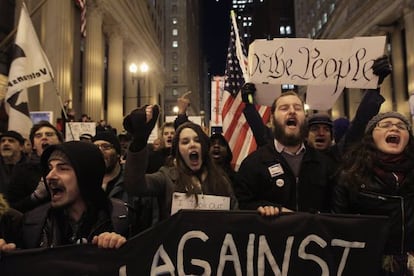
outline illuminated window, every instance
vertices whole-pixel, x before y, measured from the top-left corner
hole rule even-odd
[[[173,64],[172,69],[175,73],[176,72],[178,71],[178,65],[177,64]]]
[[[172,89],[172,95],[174,96],[178,96],[178,90],[176,89]]]
[[[285,31],[286,29],[286,34],[289,34],[287,35],[292,34],[292,31],[291,26],[286,26]]]
[[[286,35],[285,28],[284,26],[280,26],[279,30],[280,28],[280,34],[284,35],[285,33]]]
[[[173,42],[172,40],[172,46],[173,48],[177,48],[178,46],[178,41],[174,40]]]
[[[178,29],[174,28],[173,30],[172,28],[172,35],[174,36],[178,36]]]
[[[179,22],[178,21],[177,18],[173,17],[175,18],[172,18],[172,24],[175,25]]]

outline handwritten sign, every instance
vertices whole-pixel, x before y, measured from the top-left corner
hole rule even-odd
[[[353,88],[376,88],[378,79],[373,73],[371,67],[375,59],[383,55],[385,44],[385,36],[377,37],[358,37],[351,39],[321,40],[315,40],[299,38],[287,38],[268,40],[256,40],[249,46],[249,71],[250,81],[254,83],[283,84],[289,84],[323,87],[324,96],[337,98],[344,87]]]
[[[92,122],[68,122],[70,123],[66,123],[65,130],[66,138],[65,136],[65,141],[79,140],[80,135],[85,134],[90,134],[95,137],[96,131],[96,123]]]
[[[175,192],[172,196],[172,202],[171,213],[172,215],[182,209],[187,209],[210,210],[230,210],[230,199],[229,197],[209,195],[198,195],[198,203],[194,196],[188,196],[184,193]]]

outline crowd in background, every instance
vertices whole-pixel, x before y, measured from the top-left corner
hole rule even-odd
[[[196,207],[202,194],[225,198],[228,210],[240,209],[255,210],[262,216],[277,216],[282,212],[342,213],[351,214],[384,215],[389,217],[390,231],[383,254],[381,275],[413,275],[414,247],[414,153],[411,122],[401,114],[394,112],[378,113],[384,99],[380,92],[380,84],[391,71],[387,57],[381,57],[374,62],[373,71],[379,77],[378,89],[367,90],[352,122],[342,118],[334,120],[325,111],[306,115],[303,99],[292,91],[283,93],[273,101],[271,122],[263,122],[254,115],[255,108],[250,96],[254,97],[255,89],[254,84],[245,84],[241,91],[245,105],[245,115],[257,142],[258,148],[245,159],[236,173],[231,166],[232,152],[224,136],[219,133],[208,133],[205,128],[188,120],[186,110],[190,103],[185,94],[178,98],[179,111],[176,120],[162,125],[157,139],[148,144],[149,136],[158,121],[159,106],[147,105],[134,110],[124,118],[125,133],[118,134],[102,120],[97,124],[95,136],[82,134],[79,141],[65,142],[59,127],[45,121],[34,124],[28,140],[15,131],[6,131],[0,135],[0,238],[0,250],[5,251],[21,248],[51,247],[65,244],[92,243],[105,248],[118,248],[134,235],[171,216],[177,199],[194,199]],[[68,121],[73,120],[73,114],[68,110]],[[89,121],[88,115],[83,115],[81,121]]]

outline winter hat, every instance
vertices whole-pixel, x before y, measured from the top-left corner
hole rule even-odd
[[[102,140],[108,142],[113,145],[113,146],[118,154],[122,153],[121,152],[121,146],[118,138],[114,132],[112,131],[100,131],[92,138],[92,142],[94,142],[98,140]]]
[[[391,111],[392,112],[380,113],[378,114],[371,119],[368,123],[365,129],[365,133],[369,133],[372,132],[372,131],[378,123],[380,121],[386,118],[395,118],[399,119],[403,122],[411,129],[411,126],[409,121],[406,117],[401,114],[397,112]]]
[[[2,139],[4,137],[10,137],[15,139],[21,144],[19,145],[23,145],[25,140],[20,133],[16,132],[17,131],[9,130],[11,131],[7,131],[0,135],[0,139]]]
[[[331,118],[328,114],[324,113],[314,113],[316,114],[312,114],[308,119],[308,126],[311,126],[317,124],[323,124],[328,126],[331,128],[333,127],[333,123]]]

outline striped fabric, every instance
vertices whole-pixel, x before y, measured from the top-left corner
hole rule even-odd
[[[80,24],[80,30],[82,37],[86,37],[86,0],[75,0],[77,7],[79,7],[81,13]]]
[[[234,13],[232,13],[232,20],[230,37],[225,74],[225,82],[223,98],[222,116],[223,124],[223,133],[229,144],[233,154],[232,165],[236,171],[245,157],[250,153],[256,149],[256,143],[251,130],[243,114],[243,110],[245,105],[242,101],[241,97],[241,93],[238,93],[245,82],[247,75],[247,54],[242,42],[238,35],[238,31]],[[264,122],[267,122],[270,117],[270,108],[266,106],[255,106],[262,117]]]

